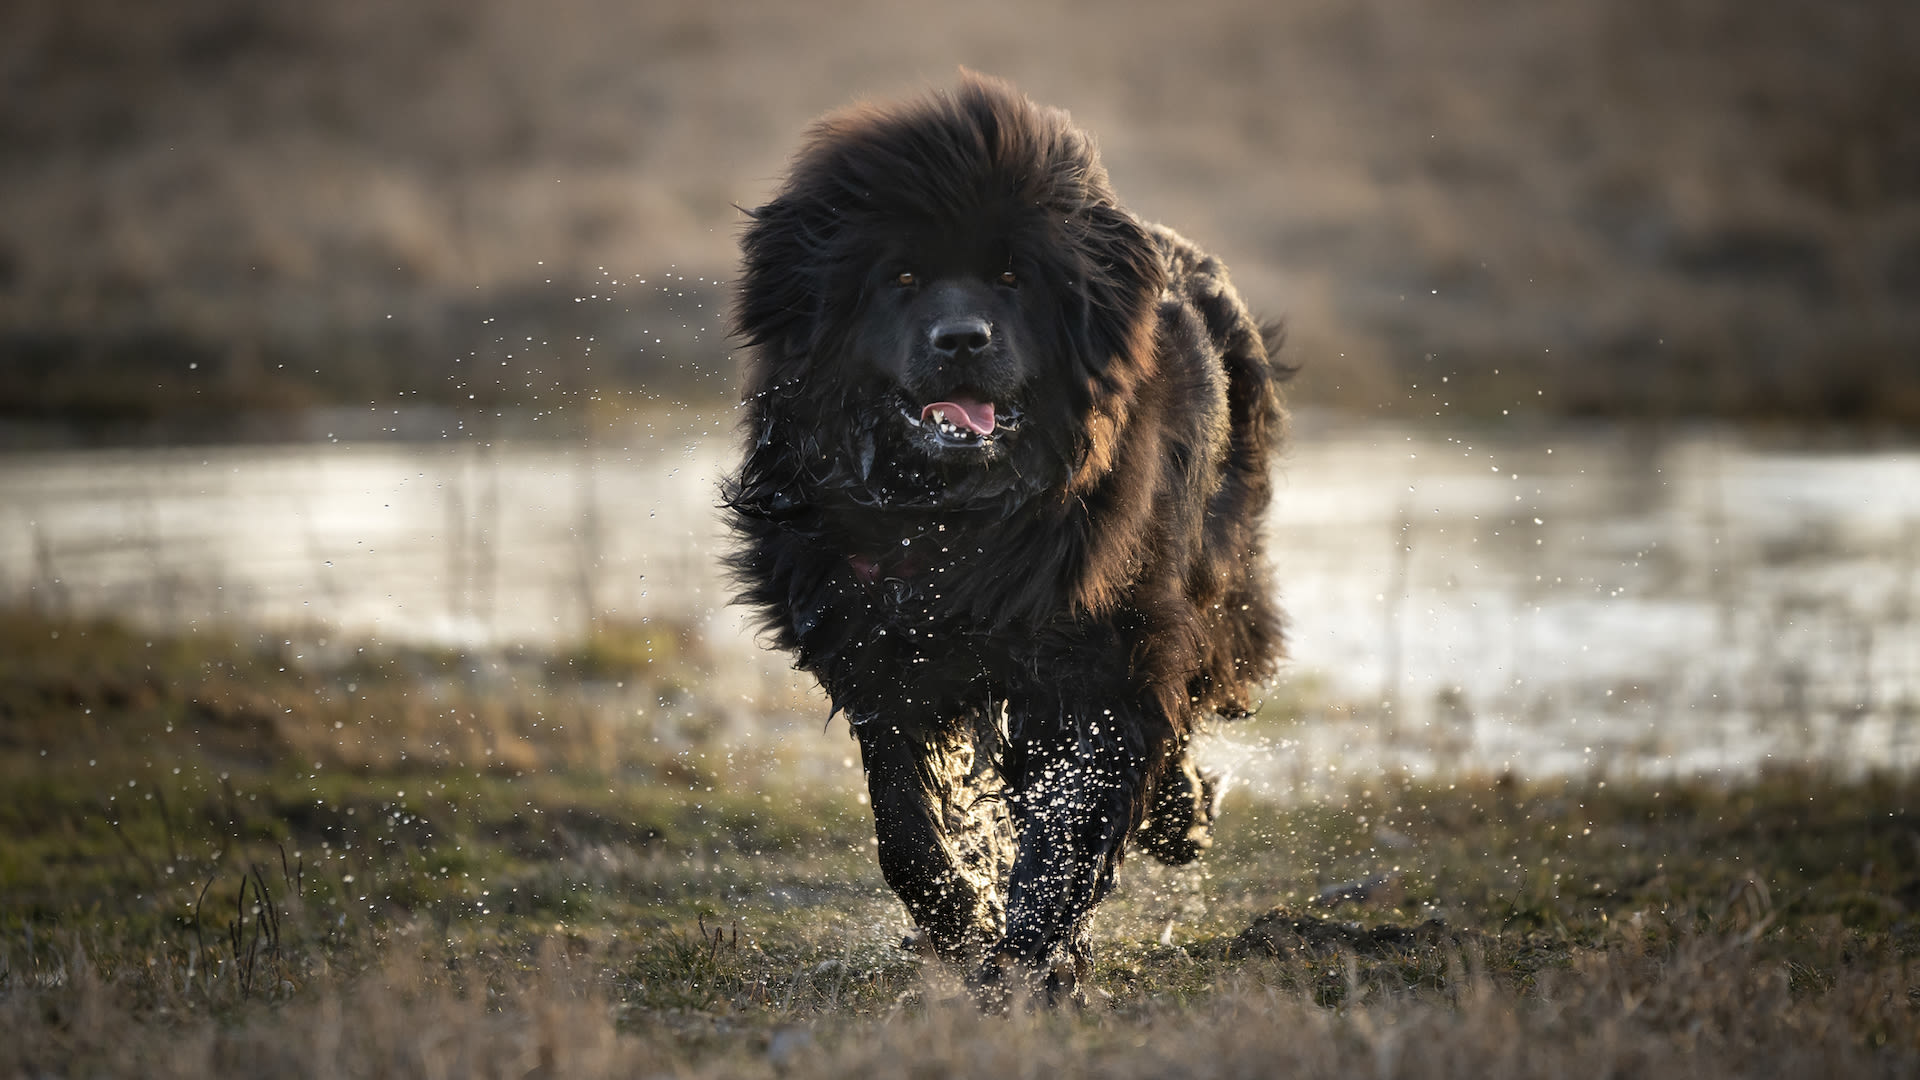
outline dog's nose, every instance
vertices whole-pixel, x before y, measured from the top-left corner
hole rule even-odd
[[[991,326],[985,319],[975,316],[965,316],[942,319],[936,322],[929,331],[933,350],[946,356],[957,356],[964,352],[978,352],[984,350],[991,341]]]

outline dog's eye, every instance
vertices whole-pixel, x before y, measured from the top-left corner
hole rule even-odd
[[[1013,286],[1017,284],[1017,279],[1013,271],[1008,270],[1003,272],[999,276],[999,280],[1002,285]]]
[[[896,279],[896,284],[905,287],[909,287],[917,284],[917,277],[911,272],[901,272]]]

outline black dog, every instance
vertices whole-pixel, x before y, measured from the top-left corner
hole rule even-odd
[[[1186,759],[1188,737],[1202,714],[1238,715],[1282,654],[1281,620],[1264,574],[1259,525],[1270,498],[1269,462],[1284,429],[1278,329],[1254,322],[1218,263],[1170,230],[1141,222],[1117,204],[1092,142],[1063,112],[1037,106],[1003,84],[968,74],[957,92],[894,108],[858,108],[818,122],[776,198],[750,214],[735,319],[755,358],[746,377],[746,460],[723,492],[739,542],[730,564],[769,632],[849,715],[868,776],[884,875],[941,956],[973,963],[973,983],[991,997],[1014,976],[1030,977],[1052,999],[1075,996],[1089,969],[1088,916],[1111,887],[1128,838],[1167,862],[1191,861],[1209,842],[1214,791]]]

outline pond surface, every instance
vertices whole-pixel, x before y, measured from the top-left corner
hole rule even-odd
[[[1271,534],[1274,561],[1292,623],[1293,659],[1259,724],[1226,728],[1207,752],[1275,794],[1324,782],[1327,771],[1509,769],[1518,774],[1752,771],[1770,760],[1820,758],[1854,769],[1920,763],[1920,450],[1782,451],[1722,430],[1553,429],[1522,434],[1402,428],[1316,414],[1302,419],[1282,474]],[[817,738],[824,707],[745,631],[717,569],[716,480],[730,458],[730,412],[661,417],[572,443],[381,442],[0,455],[0,601],[177,626],[241,626],[358,639],[479,647],[578,640],[593,620],[666,619],[705,631],[717,686],[805,738]]]

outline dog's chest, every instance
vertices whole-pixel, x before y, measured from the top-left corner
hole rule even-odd
[[[983,539],[933,523],[913,527],[907,536],[859,539],[849,544],[842,558],[858,592],[859,605],[870,619],[921,631],[961,633],[977,629],[975,612],[1000,610],[994,606],[1009,589],[1018,588],[1019,560],[991,551]]]

